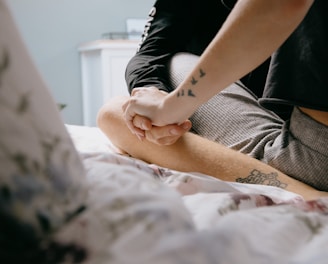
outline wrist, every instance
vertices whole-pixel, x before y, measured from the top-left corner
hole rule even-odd
[[[179,91],[178,93],[176,90],[166,95],[163,101],[163,108],[166,113],[167,113],[167,117],[170,118],[171,124],[173,123],[180,124],[182,123],[190,117],[197,108],[198,106],[197,101],[195,98],[189,97],[183,97],[179,96]]]

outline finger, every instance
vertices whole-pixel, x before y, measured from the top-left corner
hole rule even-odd
[[[175,143],[180,137],[181,136],[170,136],[159,138],[154,138],[150,131],[145,131],[145,137],[147,140],[148,141],[158,145],[170,145]]]
[[[187,120],[183,122],[178,126],[181,128],[185,131],[189,131],[191,129],[192,125],[191,121],[189,120]]]
[[[169,125],[162,127],[155,127],[155,125],[152,129],[152,133],[154,138],[158,139],[171,136],[181,136],[185,133],[190,130],[191,126],[191,122],[188,120],[179,125],[175,124]]]
[[[132,93],[131,91],[131,96],[133,96],[137,94],[138,92],[142,92],[145,88],[141,87],[137,88],[133,88]]]
[[[185,133],[191,128],[191,123],[189,120],[180,125],[168,125],[163,127],[159,127],[153,126],[151,130],[147,131],[145,131],[145,136],[147,140],[156,144],[161,145],[169,145],[174,143],[175,142]]]
[[[170,145],[174,144],[180,137],[181,136],[174,136],[176,137],[170,136],[169,137],[165,137],[158,140],[157,143],[159,145],[167,146]]]
[[[168,136],[170,137],[165,137],[158,140],[157,139],[157,144],[159,145],[166,146],[174,144],[180,137],[181,136]]]
[[[161,140],[159,139],[171,136],[179,136],[184,133],[182,131],[182,130],[179,125],[173,124],[175,125],[169,125],[161,127],[153,126],[153,127],[150,132],[154,140]]]
[[[134,126],[133,123],[134,122],[127,122],[129,121],[126,122],[127,126],[131,132],[133,134],[137,136],[139,140],[143,141],[145,137],[145,133],[144,130],[141,129]]]
[[[136,116],[134,112],[129,109],[131,109],[129,106],[129,101],[122,106],[123,111],[124,111],[123,115],[127,126],[132,133],[138,136],[139,139],[140,139],[139,137],[144,137],[144,131],[139,128],[134,126],[133,121],[135,116]]]
[[[151,130],[152,126],[151,120],[150,120],[147,118],[142,116],[136,115],[135,115],[133,119],[133,124],[134,126],[143,130]]]

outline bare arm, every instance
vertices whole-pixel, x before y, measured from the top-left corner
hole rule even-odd
[[[208,100],[215,94],[259,65],[273,53],[288,37],[293,32],[303,19],[313,2],[313,0],[239,0],[226,22],[213,41],[205,51],[199,62],[189,76],[168,98],[167,102],[168,106],[167,109],[171,109],[179,106],[179,112],[183,114],[177,118],[176,122],[186,119],[198,106]]]
[[[129,98],[116,98],[103,107],[98,116],[98,124],[101,129],[118,148],[136,158],[165,167],[180,171],[191,172],[198,172],[213,176],[222,180],[236,182],[243,182],[275,186],[300,194],[306,199],[314,199],[323,196],[328,196],[326,192],[320,192],[309,186],[286,175],[268,165],[246,155],[191,133],[186,133],[177,141],[173,144],[168,146],[156,145],[146,140],[142,141],[137,140],[129,131],[124,120],[122,109],[122,105]]]
[[[162,125],[175,123],[179,123],[187,119],[201,104],[205,102],[217,93],[255,68],[268,58],[288,37],[302,21],[314,0],[239,0],[225,22],[221,29],[202,55],[199,61],[191,73],[174,92],[171,93],[161,101],[157,101],[151,108],[144,93],[138,97],[139,90],[134,92],[135,97],[131,101],[129,106],[125,108],[127,122],[129,122],[135,114],[137,114],[149,117],[155,125]]]

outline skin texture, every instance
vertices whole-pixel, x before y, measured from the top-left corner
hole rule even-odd
[[[300,194],[306,199],[313,199],[328,195],[312,188],[255,159],[188,132],[189,128],[188,118],[199,106],[217,93],[255,68],[267,58],[281,45],[300,23],[313,3],[313,0],[239,0],[220,31],[201,56],[198,62],[187,78],[170,94],[163,93],[154,87],[150,88],[134,88],[130,97],[113,99],[100,110],[98,117],[98,126],[120,150],[136,158],[165,167],[186,172],[200,172],[227,181],[232,181],[272,185]],[[172,130],[176,130],[174,136]],[[235,64],[237,60],[241,63]]]
[[[168,145],[159,145],[147,140],[139,140],[128,128],[125,122],[122,107],[130,97],[122,97],[113,99],[103,106],[99,112],[97,120],[99,127],[107,136],[122,152],[144,161],[177,170],[187,172],[198,172],[213,176],[222,180],[236,182],[234,181],[271,185],[279,187],[299,194],[308,200],[328,195],[327,193],[318,191],[309,186],[302,183],[257,160],[221,145],[208,140],[189,132],[180,137],[174,144]],[[274,178],[274,181],[269,181],[269,178]]]
[[[314,0],[239,0],[214,39],[200,57],[199,61],[186,79],[172,93],[160,97],[156,89],[138,88],[133,89],[130,100],[123,106],[125,119],[130,130],[135,133],[136,127],[132,124],[135,114],[149,118],[153,125],[160,126],[171,124],[179,124],[187,120],[196,109],[203,103],[232,83],[251,71],[267,59],[288,37],[296,28],[306,15]]]
[[[174,124],[170,125],[167,125],[163,127],[152,126],[151,121],[148,119],[141,116],[136,116],[133,120],[133,126],[142,128],[141,132],[136,134],[139,140],[147,140],[156,144],[161,145],[169,145],[173,144],[185,133],[191,129],[192,123],[188,120],[179,125]]]
[[[185,133],[191,129],[192,125],[188,119],[180,124],[171,124],[161,127],[157,126],[153,126],[151,120],[145,117],[139,115],[135,115],[133,119],[133,124],[134,128],[133,133],[141,140],[147,140],[156,144],[163,145],[169,145],[174,143]],[[163,91],[158,90],[156,87],[152,87],[161,98],[167,95],[167,93]]]

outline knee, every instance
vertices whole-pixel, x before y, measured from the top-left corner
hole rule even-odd
[[[118,140],[120,138],[116,136],[120,134],[118,133],[122,133],[126,126],[123,117],[122,105],[123,105],[127,98],[128,97],[115,97],[107,102],[102,106],[98,112],[97,117],[97,125],[108,138],[112,141]]]
[[[109,123],[115,122],[116,119],[121,115],[123,115],[119,112],[122,112],[119,101],[120,101],[120,98],[113,98],[104,104],[99,110],[97,116],[97,124],[100,129],[104,129],[103,128],[108,126]]]

